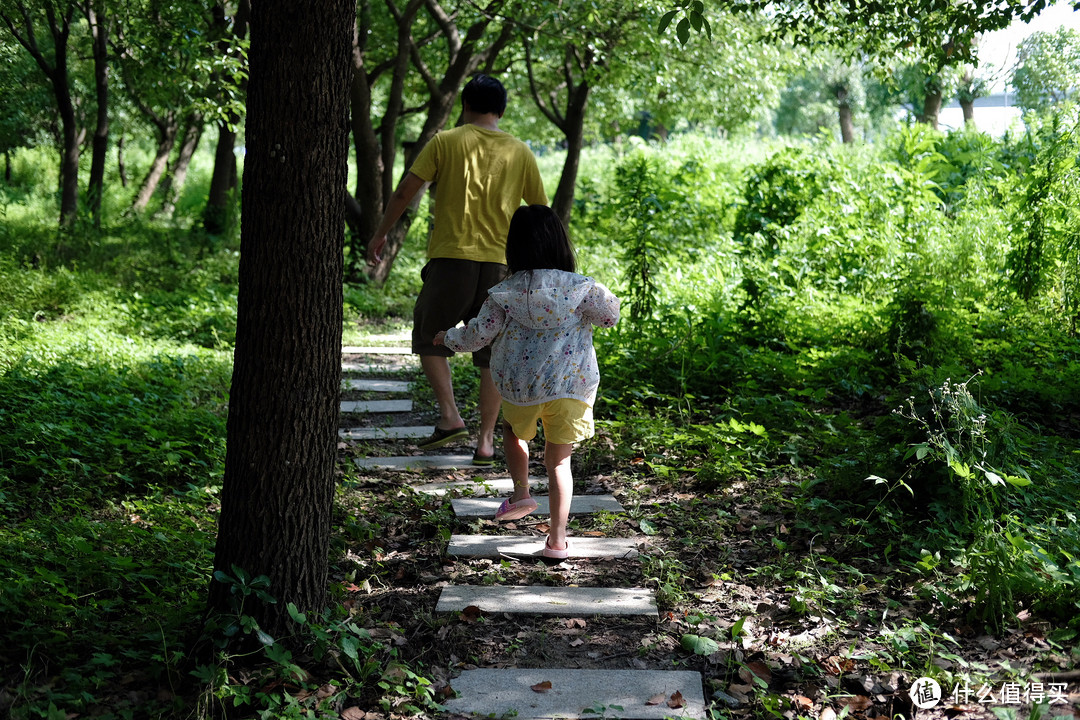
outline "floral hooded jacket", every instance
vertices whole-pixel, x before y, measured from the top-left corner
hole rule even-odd
[[[592,326],[613,327],[619,318],[619,301],[606,287],[590,278],[562,270],[543,269],[518,272],[491,288],[479,314],[464,327],[453,328],[446,332],[445,345],[453,351],[475,351],[492,342],[490,367],[493,379],[504,400],[517,405],[532,405],[563,398],[579,399],[592,407],[599,384],[599,372],[592,342]]]

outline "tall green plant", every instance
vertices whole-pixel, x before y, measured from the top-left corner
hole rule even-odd
[[[1076,164],[1080,140],[1077,133],[1078,121],[1075,111],[1055,113],[1048,127],[1041,129],[1032,141],[1045,143],[1038,149],[1035,161],[1022,181],[1015,211],[1014,225],[1018,239],[1009,254],[1007,265],[1012,286],[1023,300],[1032,301],[1042,294],[1049,294],[1051,302],[1068,322],[1071,332],[1076,333],[1080,312],[1080,213],[1076,210],[1080,202],[1080,171]]]
[[[632,154],[616,170],[616,184],[618,215],[623,224],[621,242],[630,324],[638,330],[652,319],[657,305],[659,292],[658,277],[664,266],[668,242],[663,231],[665,204],[657,193],[658,171],[656,161],[643,152]]]

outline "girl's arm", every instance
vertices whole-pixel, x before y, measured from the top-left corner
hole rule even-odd
[[[581,317],[593,324],[604,327],[613,327],[620,317],[620,300],[602,284],[594,281],[594,284],[579,307]]]
[[[495,338],[505,323],[507,317],[501,306],[489,297],[484,303],[477,317],[472,319],[465,327],[457,327],[447,330],[443,339],[443,344],[456,352],[469,352],[478,350],[490,344]]]

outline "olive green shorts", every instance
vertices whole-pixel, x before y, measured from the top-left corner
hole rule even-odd
[[[509,271],[504,264],[449,258],[430,259],[421,272],[423,285],[414,307],[414,322],[411,345],[413,354],[432,356],[450,357],[456,354],[446,346],[433,346],[432,341],[437,333],[455,327],[460,322],[467,322],[478,315],[491,287],[505,279]],[[472,353],[473,365],[486,369],[490,362],[490,346]]]

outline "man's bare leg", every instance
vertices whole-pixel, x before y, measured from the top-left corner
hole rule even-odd
[[[464,422],[461,417],[456,404],[453,391],[451,370],[448,359],[442,356],[426,355],[420,355],[421,365],[428,382],[433,390],[439,410],[440,417],[436,427],[443,430],[449,430],[464,427]]]
[[[488,457],[494,455],[494,432],[501,407],[502,399],[493,381],[490,369],[486,368],[481,368],[479,399],[480,413],[480,424],[476,452],[478,456]]]

